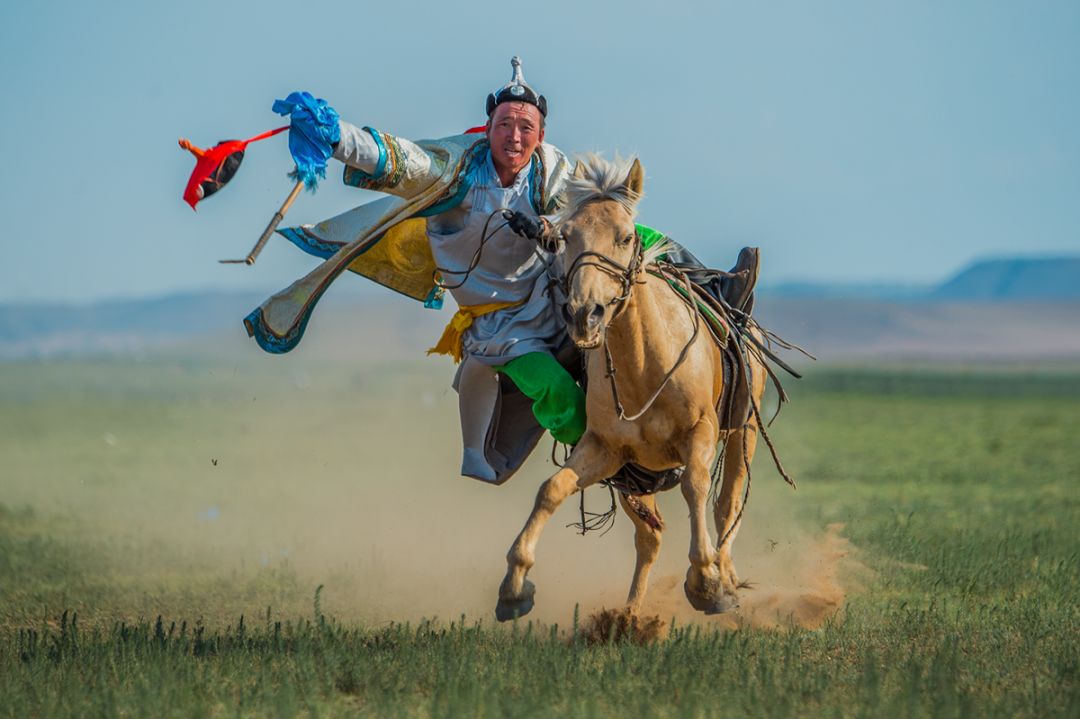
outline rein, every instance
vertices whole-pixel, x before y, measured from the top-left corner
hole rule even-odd
[[[592,251],[584,251],[575,258],[561,283],[564,294],[569,297],[571,282],[575,274],[585,267],[593,267],[621,282],[621,292],[606,304],[616,307],[608,324],[608,328],[615,321],[625,308],[635,284],[643,284],[638,278],[644,268],[644,250],[639,236],[635,232],[636,250],[629,265],[623,265],[603,253]],[[699,335],[701,318],[693,304],[692,286],[688,277],[684,272],[669,266],[668,271],[657,263],[656,267],[663,280],[668,281],[667,272],[672,270],[677,279],[683,284],[689,300],[676,293],[684,301],[693,320],[693,331],[674,364],[666,373],[660,384],[640,409],[635,413],[628,415],[621,400],[615,379],[616,369],[606,338],[603,344],[607,377],[609,381],[614,405],[620,420],[632,422],[642,417],[654,404],[688,356],[690,347]]]
[[[508,225],[510,221],[504,221],[489,232],[489,227],[494,216],[503,212],[503,208],[499,208],[490,213],[487,217],[482,230],[479,244],[466,268],[462,270],[454,270],[436,266],[433,275],[433,279],[435,286],[442,290],[453,290],[462,287],[467,281],[480,262],[485,245],[495,234]],[[463,275],[462,279],[455,284],[446,284],[439,275]]]
[[[625,308],[634,284],[643,284],[638,275],[645,271],[665,281],[691,314],[694,325],[693,332],[659,385],[638,412],[628,416],[621,400],[615,377],[616,367],[605,338],[604,347],[606,369],[615,408],[621,421],[636,421],[650,409],[686,359],[691,346],[697,338],[706,308],[726,320],[729,330],[723,342],[709,324],[713,338],[721,345],[723,367],[730,367],[730,377],[725,376],[725,389],[718,400],[717,410],[725,427],[731,424],[737,389],[727,383],[745,383],[749,391],[749,367],[755,359],[763,368],[778,390],[778,408],[788,397],[768,360],[772,361],[798,379],[799,374],[778,358],[772,350],[773,342],[783,348],[798,350],[813,360],[811,355],[799,346],[786,342],[762,327],[750,316],[729,306],[722,298],[717,299],[691,281],[687,272],[667,262],[644,263],[644,254],[639,237],[633,259],[627,267],[600,252],[585,251],[575,259],[565,277],[558,281],[567,297],[570,293],[570,283],[575,273],[584,267],[592,266],[620,281],[622,291],[607,304],[615,306],[608,328]],[[646,522],[650,521],[633,503],[633,491],[605,482],[612,495],[611,508],[606,512],[586,512],[583,491],[581,499],[581,522],[572,524],[584,534],[590,530],[609,529],[616,512],[613,488],[617,489],[633,511]],[[718,526],[719,547],[729,541],[740,522],[748,502],[752,477],[749,458],[748,432],[741,433],[741,459],[746,471],[745,487],[734,521],[725,528]],[[779,474],[794,489],[795,483],[783,466],[762,417],[757,400],[750,394],[747,422],[742,426],[752,425],[765,441]],[[715,502],[722,482],[730,432],[724,431],[711,473],[710,500]],[[760,340],[752,334],[755,329],[763,335]]]
[[[693,332],[681,351],[674,365],[668,370],[660,384],[638,412],[628,416],[620,399],[615,379],[616,369],[606,340],[604,346],[606,369],[615,406],[621,420],[633,422],[640,418],[651,408],[670,381],[675,373],[684,363],[688,355],[690,348],[700,333],[701,315],[692,304],[692,300],[688,302],[676,293],[684,302],[693,320]],[[688,293],[692,292],[689,280],[686,274],[676,270]],[[616,320],[614,315],[611,321]]]

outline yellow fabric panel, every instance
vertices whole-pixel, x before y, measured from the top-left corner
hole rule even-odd
[[[467,306],[461,306],[446,326],[436,345],[428,350],[427,354],[442,354],[451,356],[457,364],[463,359],[463,334],[472,325],[475,318],[494,312],[523,304],[524,300],[513,302],[491,303]]]
[[[412,218],[394,225],[373,246],[350,263],[347,269],[422,302],[428,297],[434,287],[434,275],[436,268],[426,234],[426,221],[422,218]]]

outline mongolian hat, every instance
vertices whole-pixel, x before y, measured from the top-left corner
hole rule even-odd
[[[511,81],[496,92],[491,94],[487,98],[486,111],[489,118],[498,105],[507,102],[524,102],[533,105],[538,108],[542,116],[547,117],[547,102],[545,97],[539,94],[524,81],[521,60],[517,55],[511,59],[513,74]]]

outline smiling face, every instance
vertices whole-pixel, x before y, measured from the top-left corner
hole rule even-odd
[[[543,117],[537,107],[531,104],[522,102],[504,102],[496,107],[489,120],[487,133],[490,144],[492,159],[502,185],[509,186],[521,170],[528,166],[533,153],[544,139]]]

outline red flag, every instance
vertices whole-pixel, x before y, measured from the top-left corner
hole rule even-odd
[[[239,167],[248,144],[267,138],[289,129],[288,125],[255,136],[245,140],[229,140],[220,142],[212,148],[202,150],[185,139],[179,139],[179,146],[189,151],[197,158],[196,165],[189,179],[182,198],[194,209],[199,201],[215,193],[231,180]]]

